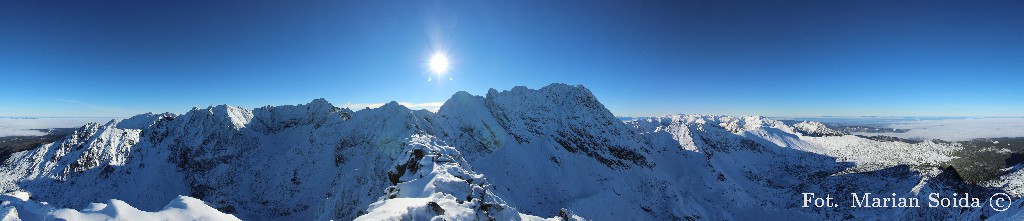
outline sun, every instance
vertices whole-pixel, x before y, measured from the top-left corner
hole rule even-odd
[[[429,63],[429,67],[432,72],[439,75],[446,73],[449,69],[449,58],[445,53],[441,52],[435,52],[430,58]]]

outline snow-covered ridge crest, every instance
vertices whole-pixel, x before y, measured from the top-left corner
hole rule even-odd
[[[389,178],[394,185],[387,188],[387,193],[369,207],[366,214],[356,218],[355,220],[428,220],[442,219],[447,220],[545,220],[539,217],[520,213],[516,208],[510,206],[500,197],[493,192],[493,185],[481,174],[475,172],[457,149],[446,145],[431,135],[416,134],[405,140],[410,148],[406,148],[406,154],[396,160],[394,164],[395,169],[388,172]],[[578,216],[569,216],[573,220],[584,220]],[[556,217],[550,220],[561,220]]]
[[[588,156],[609,167],[623,169],[634,167],[651,167],[655,165],[648,160],[649,149],[641,148],[649,145],[647,141],[634,134],[632,129],[623,124],[587,89],[581,85],[573,86],[562,84],[551,84],[535,91],[519,85],[508,91],[489,90],[484,102],[493,117],[518,144],[546,143],[555,144],[569,152]]]
[[[691,114],[680,114],[659,117],[639,118],[626,121],[625,123],[640,133],[659,132],[666,132],[656,136],[672,136],[665,139],[657,139],[653,141],[665,143],[669,139],[677,141],[681,149],[700,152],[700,147],[706,147],[699,135],[713,135],[719,131],[742,135],[753,135],[756,141],[783,147],[803,148],[803,146],[795,146],[791,140],[798,139],[794,128],[780,121],[760,116],[734,116]]]
[[[792,125],[796,130],[808,136],[839,136],[846,135],[846,133],[832,129],[819,122],[809,121],[803,121]]]
[[[346,108],[339,108],[334,106],[324,99],[318,98],[307,104],[275,106],[267,106],[255,109],[251,112],[254,117],[252,120],[257,128],[256,130],[266,133],[279,131],[283,129],[303,125],[312,125],[316,127],[320,127],[329,124],[338,124],[350,118],[353,111]]]
[[[139,129],[139,130],[148,128],[152,126],[156,123],[163,119],[172,118],[176,117],[178,115],[171,113],[164,113],[160,114],[148,113],[144,113],[119,121],[116,126],[117,128],[128,129]]]
[[[188,113],[185,115],[205,115],[217,118],[227,119],[234,128],[235,129],[243,128],[252,120],[253,116],[252,111],[244,108],[227,105],[220,105],[209,107],[204,109],[194,108]]]
[[[666,126],[674,123],[677,124],[694,125],[701,129],[704,126],[716,126],[731,132],[736,133],[749,130],[753,130],[767,128],[773,128],[783,130],[786,132],[793,132],[792,128],[780,121],[761,116],[735,116],[717,115],[695,114],[679,114],[677,115],[669,115],[660,117],[640,118],[634,119],[627,121],[650,126]]]

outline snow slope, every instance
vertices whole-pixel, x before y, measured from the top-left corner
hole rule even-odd
[[[385,195],[376,202],[370,205],[365,215],[359,216],[355,220],[399,220],[411,218],[415,220],[431,220],[437,218],[448,220],[545,220],[539,217],[520,213],[492,191],[493,185],[481,174],[475,173],[457,149],[443,144],[431,135],[414,135],[407,141],[411,148],[396,163],[401,162],[388,175],[394,185],[388,188]],[[583,220],[578,216],[566,216],[563,208],[562,217],[566,219]]]
[[[943,143],[879,142],[853,136],[830,133],[828,128],[810,121],[796,126],[757,116],[678,115],[622,121],[613,116],[588,89],[581,86],[554,84],[538,89],[518,87],[503,91],[491,90],[482,97],[459,91],[436,112],[412,110],[395,102],[357,111],[339,108],[322,99],[299,105],[269,106],[252,109],[224,105],[194,109],[184,114],[143,114],[131,118],[83,126],[65,139],[14,155],[0,166],[0,192],[25,191],[55,207],[84,208],[95,202],[118,199],[143,211],[157,211],[180,196],[195,197],[216,210],[247,220],[339,220],[478,219],[519,220],[554,219],[634,220],[839,219],[850,217],[870,219],[929,217],[941,219],[967,219],[995,215],[992,211],[927,210],[905,209],[893,210],[799,207],[802,192],[846,194],[850,191],[895,193],[908,196],[924,196],[931,192],[949,193],[961,189],[937,165],[950,159],[946,154],[960,147]],[[1000,190],[996,188],[979,188],[979,192]]]
[[[1019,197],[1024,196],[1024,169],[1024,164],[1020,164],[1010,168],[1006,168],[1006,173],[1002,176],[997,179],[987,182],[985,186],[1002,188],[1006,190],[1007,194],[1014,195],[1012,196]]]
[[[137,209],[120,200],[113,199],[105,203],[93,203],[81,210],[66,209],[58,209],[44,202],[35,202],[29,199],[29,193],[23,192],[14,192],[7,194],[0,195],[0,218],[5,221],[10,220],[165,220],[169,221],[180,220],[200,220],[204,221],[223,220],[240,220],[232,215],[223,213],[205,204],[200,200],[182,195],[174,199],[160,210],[155,212],[148,212]]]

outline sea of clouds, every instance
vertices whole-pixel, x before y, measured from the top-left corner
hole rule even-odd
[[[11,136],[41,136],[47,134],[44,132],[37,129],[67,128],[72,128],[79,127],[90,122],[104,123],[110,121],[112,118],[4,118],[0,117],[0,137]]]
[[[904,133],[867,133],[863,135],[881,135],[897,137],[909,139],[938,139],[948,141],[963,141],[978,138],[1023,137],[1024,137],[1024,118],[962,118],[960,119],[943,119],[911,120],[892,123],[887,127],[898,129],[909,129],[909,131]]]

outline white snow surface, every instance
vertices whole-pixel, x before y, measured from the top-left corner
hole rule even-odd
[[[78,220],[84,221],[95,220],[99,221],[114,220],[159,220],[174,221],[179,220],[184,221],[188,220],[205,221],[226,221],[239,219],[230,214],[223,213],[207,205],[200,200],[185,196],[180,196],[174,199],[158,211],[152,212],[142,211],[120,200],[112,199],[104,203],[92,203],[88,207],[78,210],[63,208],[56,208],[44,202],[35,202],[29,199],[29,193],[23,192],[13,192],[0,195],[0,217],[4,220]]]
[[[845,135],[844,133],[830,128],[819,122],[808,121],[805,121],[792,125],[796,130],[800,132],[804,135],[825,136],[838,136]]]
[[[1005,189],[1007,193],[1016,197],[1020,197],[1024,196],[1024,164],[1021,164],[1010,168],[1006,168],[1007,173],[999,178],[985,183],[985,186],[993,187],[997,187]]]
[[[368,207],[367,214],[358,217],[354,220],[401,220],[411,218],[415,220],[485,220],[490,218],[500,220],[562,220],[557,217],[546,219],[535,216],[519,213],[515,208],[511,207],[491,190],[492,186],[483,175],[473,172],[468,163],[455,148],[441,144],[435,137],[428,135],[414,135],[406,141],[411,147],[408,155],[395,162],[404,162],[405,167],[396,185],[387,189],[387,194]],[[578,216],[568,216],[574,220],[584,220]]]

